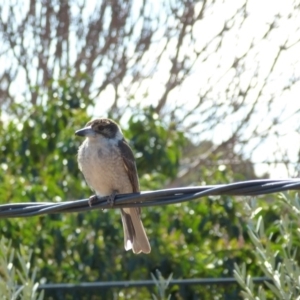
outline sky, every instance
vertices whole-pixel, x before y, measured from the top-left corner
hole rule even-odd
[[[185,39],[179,57],[187,56],[191,62],[195,57],[194,50],[201,52],[194,65],[191,73],[180,86],[171,91],[167,100],[166,113],[177,106],[176,117],[180,120],[186,111],[194,109],[195,113],[184,121],[186,126],[196,120],[199,124],[193,128],[191,135],[195,142],[208,139],[218,144],[225,140],[241,125],[240,121],[248,112],[256,101],[259,92],[263,85],[263,91],[255,108],[255,121],[243,130],[243,138],[247,141],[241,150],[245,156],[255,162],[255,171],[259,175],[269,172],[272,178],[283,178],[289,176],[296,176],[294,164],[288,172],[283,164],[269,166],[261,162],[282,159],[278,154],[278,149],[293,162],[297,162],[300,145],[298,115],[293,114],[300,109],[300,85],[297,81],[290,89],[286,88],[294,76],[296,82],[300,76],[300,26],[299,1],[282,0],[251,0],[247,1],[247,16],[246,21],[238,12],[245,1],[218,1],[210,6],[212,1],[207,1],[208,5],[204,18],[198,21],[191,30],[191,35]],[[130,94],[134,95],[137,102],[132,102],[133,107],[142,99],[142,106],[155,105],[163,93],[171,66],[170,57],[174,51],[177,40],[175,37],[169,44],[153,75],[144,80],[138,88],[136,83],[127,88],[131,79],[129,75],[120,91],[120,102],[125,104]],[[96,116],[104,116],[114,100],[114,89],[109,85],[96,100],[96,106],[90,110],[90,114]],[[153,66],[152,55],[160,52],[166,41],[163,25],[155,33],[153,45],[143,59],[145,64],[144,69],[145,75]],[[241,89],[245,89],[250,85],[251,89],[245,100],[235,96],[236,70],[230,67],[236,58],[242,58],[245,67],[236,83]],[[24,72],[20,71],[12,88],[18,101],[22,101],[22,94],[27,87],[22,84],[26,81]],[[226,115],[221,123],[214,125],[212,130],[208,130],[209,122],[204,122],[207,116],[206,109],[218,105],[216,115],[221,118]],[[235,24],[228,24],[231,28],[224,36],[221,46],[217,48],[216,42],[209,42],[224,28],[224,22],[234,16]],[[253,129],[260,133],[268,131],[275,118],[280,125],[272,127],[269,136],[263,143],[253,135]],[[161,13],[161,2],[152,0],[146,8],[153,16]],[[88,16],[97,8],[98,1],[90,0],[83,13]],[[229,105],[233,100],[238,104],[244,101],[244,109],[228,113]],[[4,55],[0,55],[0,65],[9,68],[11,55],[9,51]],[[273,20],[274,16],[278,16],[272,33],[261,41]],[[29,5],[29,0],[23,0],[20,11],[20,17]],[[207,92],[208,100],[198,108],[197,103]],[[138,17],[139,1],[135,0],[133,14]],[[162,24],[172,25],[172,18],[167,20],[161,15]],[[195,4],[195,15],[201,10],[202,2]],[[95,77],[101,80],[104,70],[100,68]],[[4,9],[1,16],[4,20],[9,17],[9,12]],[[70,46],[70,56],[71,64],[76,58]],[[125,112],[122,122],[126,124],[130,112]],[[33,67],[31,77],[39,76]],[[70,40],[77,47],[75,38],[71,35]],[[282,44],[287,48],[278,54]],[[272,65],[278,55],[278,61],[273,69]],[[140,25],[138,21],[134,30],[138,31]],[[30,34],[26,42],[30,48]],[[175,5],[177,0],[169,0]]]
[[[292,74],[300,76],[300,43],[294,43],[300,40],[300,18],[299,13],[288,19],[288,17],[297,1],[267,1],[249,0],[247,6],[248,17],[244,23],[239,26],[234,27],[224,40],[221,51],[216,52],[212,46],[209,59],[205,60],[200,58],[195,65],[192,73],[179,88],[174,89],[169,96],[168,102],[171,107],[174,102],[183,109],[178,111],[178,119],[185,108],[188,110],[196,105],[200,95],[205,93],[208,80],[211,80],[214,87],[210,97],[217,98],[221,96],[218,101],[225,103],[232,100],[227,98],[224,91],[234,78],[233,70],[228,70],[235,57],[241,57],[246,54],[245,64],[246,68],[239,81],[239,85],[246,88],[250,82],[257,86],[252,89],[246,100],[249,109],[251,108],[261,87],[269,73],[281,45],[285,43],[288,49],[280,53],[277,63],[258,102],[255,115],[256,122],[242,133],[248,142],[242,150],[255,164],[255,170],[259,177],[269,171],[271,178],[282,178],[298,175],[295,170],[300,144],[298,115],[293,115],[300,107],[300,86],[299,82],[293,85],[292,89],[283,90],[289,83]],[[220,1],[207,14],[203,20],[197,22],[193,29],[193,35],[196,39],[196,48],[200,50],[207,45],[208,41],[222,29],[225,21],[234,15],[243,2],[233,1]],[[153,104],[159,99],[165,88],[165,79],[171,66],[166,51],[166,59],[162,61],[155,76],[147,79],[135,93],[136,99],[143,99],[144,106]],[[207,131],[204,124],[200,124],[195,130],[200,133],[202,139],[211,139],[217,144],[227,139],[236,128],[243,112],[239,111],[226,118],[223,122],[215,126],[212,131]],[[267,130],[276,117],[281,124],[272,128],[274,134],[269,136],[263,143],[252,136],[254,126],[259,133]],[[284,164],[265,164],[264,161],[282,160],[281,156],[272,153],[279,148],[293,163],[288,171]],[[264,42],[260,42],[276,15],[282,16],[278,20],[277,27]],[[96,114],[102,110],[103,114],[110,105],[109,101],[106,102],[107,108],[99,101],[94,110]],[[114,90],[109,86],[101,96],[107,99],[113,99]],[[187,123],[201,117],[201,110],[198,114],[194,114]],[[189,53],[189,41],[187,41],[185,54]],[[174,46],[171,42],[169,48],[170,54]],[[195,13],[201,9],[201,3],[199,3]],[[157,40],[163,41],[163,37],[158,35]],[[271,108],[266,104],[272,99]],[[127,94],[124,90],[124,101],[126,101]],[[257,45],[250,49],[251,42]],[[151,91],[145,99],[146,91]],[[158,50],[154,48],[149,54]],[[257,72],[257,78],[252,77]],[[153,46],[159,48],[161,44]],[[255,149],[257,143],[261,145]],[[218,113],[222,115],[222,109]],[[279,139],[275,133],[280,135]]]

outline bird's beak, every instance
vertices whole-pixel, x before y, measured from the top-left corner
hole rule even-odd
[[[88,127],[83,128],[76,131],[75,134],[76,135],[78,136],[93,137],[97,134],[96,133],[91,127],[92,126],[88,126]]]

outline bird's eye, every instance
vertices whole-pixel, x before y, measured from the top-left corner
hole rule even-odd
[[[110,132],[109,128],[103,128],[102,131],[106,133],[109,133]]]

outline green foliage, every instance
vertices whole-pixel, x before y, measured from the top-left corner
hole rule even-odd
[[[36,271],[31,272],[30,267],[30,260],[31,254],[26,254],[25,247],[20,247],[20,251],[15,256],[15,250],[11,247],[11,243],[6,240],[5,238],[1,238],[0,243],[0,291],[1,299],[4,300],[20,299],[25,300],[42,300],[44,296],[43,292],[38,293],[37,291],[39,284],[35,282],[36,275]]]
[[[185,143],[184,134],[171,126],[168,127],[159,117],[152,107],[151,106],[130,118],[128,123],[129,127],[126,133],[134,148],[138,168],[142,170],[143,176],[141,179],[142,184],[151,187],[150,181],[156,182],[162,185],[167,179],[176,177],[179,165],[179,160],[181,156],[182,149]]]
[[[246,274],[246,268],[244,263],[240,268],[236,264],[234,274],[236,279],[243,289],[241,293],[244,299],[254,300],[259,299],[263,300],[268,299],[278,299],[282,300],[293,299],[298,299],[300,292],[300,285],[299,280],[300,276],[299,259],[297,252],[300,234],[298,226],[298,221],[300,213],[300,200],[297,194],[295,198],[283,193],[280,198],[282,201],[277,204],[280,209],[279,219],[275,222],[268,226],[271,228],[266,229],[264,223],[264,218],[261,214],[262,208],[255,205],[248,206],[247,208],[251,215],[248,226],[248,233],[254,246],[254,252],[256,259],[256,263],[270,282],[266,281],[264,286],[254,286],[251,274]]]
[[[76,155],[78,146],[83,141],[76,138],[74,134],[75,130],[82,127],[89,119],[84,110],[91,104],[91,100],[82,93],[74,80],[66,79],[52,84],[51,91],[46,95],[41,94],[39,103],[31,107],[26,107],[21,104],[16,104],[10,108],[10,115],[7,121],[0,122],[0,142],[3,155],[0,158],[0,175],[1,183],[0,190],[1,202],[60,201],[85,198],[91,195],[91,191],[86,185],[78,168]],[[67,215],[55,215],[18,219],[2,220],[1,234],[11,239],[15,247],[22,244],[32,249],[35,265],[40,269],[39,278],[45,277],[48,282],[75,282],[101,280],[119,280],[129,278],[149,278],[153,262],[148,256],[136,256],[129,252],[125,252],[123,248],[123,234],[119,212],[115,210]],[[178,141],[175,155],[171,152],[172,145],[167,147],[164,151],[156,152],[156,147],[143,151],[142,147],[145,140],[136,137],[151,134],[160,142],[166,137],[168,129],[160,122],[151,123],[151,114],[149,111],[147,119],[149,124],[144,123],[147,128],[140,133],[131,119],[127,132],[135,132],[132,136],[132,147],[139,149],[157,161],[160,156],[167,174],[160,175],[160,180],[147,185],[161,186],[171,173],[174,174],[179,162],[173,157],[179,155],[181,149]],[[151,178],[158,178],[160,164],[145,164],[141,158],[138,162],[138,168],[142,178],[144,173]],[[145,220],[145,226],[151,228],[151,218]],[[106,292],[111,295],[111,291],[103,291],[102,296],[107,299]],[[174,132],[171,136],[182,135]],[[129,291],[133,296],[136,291]]]
[[[123,249],[123,233],[119,211],[115,210],[95,211],[86,213],[51,215],[27,218],[2,220],[0,231],[1,235],[11,239],[14,247],[23,244],[32,250],[34,264],[39,270],[37,277],[49,282],[60,283],[149,279],[152,272],[159,268],[162,276],[167,277],[173,272],[174,278],[213,277],[232,277],[235,264],[246,260],[248,269],[254,273],[259,269],[254,263],[255,259],[251,244],[247,242],[245,222],[247,216],[243,209],[243,201],[237,201],[230,197],[208,197],[193,202],[161,207],[152,207],[143,209],[142,217],[153,251],[148,255],[136,255]],[[92,100],[84,95],[81,89],[72,78],[52,83],[51,92],[45,95],[41,94],[39,103],[31,107],[24,107],[21,103],[11,106],[9,120],[0,122],[0,143],[3,154],[0,158],[0,194],[1,202],[60,201],[88,198],[92,193],[85,183],[82,175],[78,169],[76,158],[77,149],[82,140],[74,136],[75,130],[79,129],[90,119],[85,111],[92,105]],[[176,130],[174,124],[168,124],[157,116],[151,107],[133,113],[123,131],[135,152],[142,190],[163,188],[165,183],[177,174],[182,150],[187,142],[183,132]],[[179,293],[185,299],[199,298],[204,299],[238,299],[239,288],[214,286],[209,288],[196,286],[181,288],[174,286],[171,292],[171,299],[176,298]],[[201,167],[189,184],[200,184],[205,181],[211,184],[234,181],[234,172],[230,168],[216,167]],[[147,288],[130,288],[121,290],[115,288],[93,292],[93,299],[110,299],[114,294],[119,299],[150,297],[151,290]],[[81,294],[77,291],[60,294],[58,290],[46,294],[54,299],[85,299],[86,294]],[[272,221],[276,215],[271,205],[265,216]]]

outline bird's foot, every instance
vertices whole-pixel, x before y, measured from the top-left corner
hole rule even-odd
[[[117,192],[118,191],[114,190],[111,195],[107,196],[107,200],[111,207],[113,207],[115,203],[115,198],[117,194]]]
[[[97,195],[93,195],[89,197],[89,199],[88,203],[91,208],[94,202],[95,203],[98,199]]]

